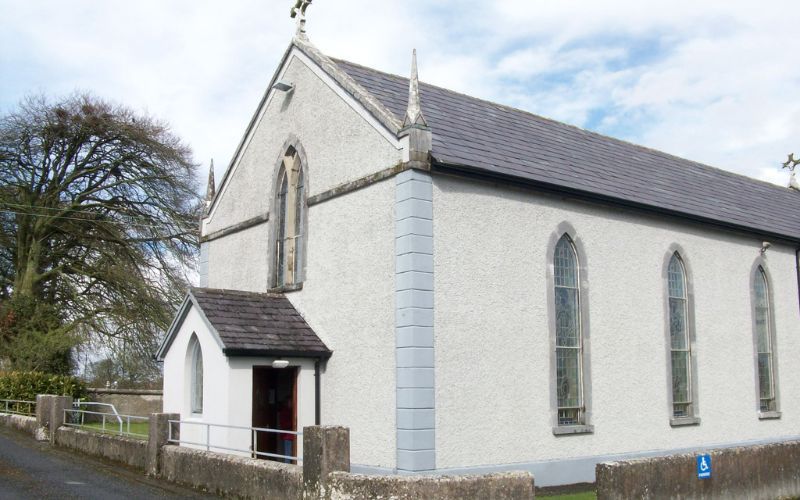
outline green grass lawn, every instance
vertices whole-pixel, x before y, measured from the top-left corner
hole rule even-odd
[[[593,500],[597,498],[594,484],[588,483],[582,483],[570,485],[544,488],[536,490],[536,497],[546,498],[549,500]]]
[[[127,422],[123,420],[122,428],[123,432],[129,432],[133,434],[139,434],[142,436],[128,436],[130,437],[142,439],[147,439],[149,431],[149,422],[144,421],[130,422],[130,430],[128,430]],[[106,421],[106,427],[105,432],[109,434],[119,434],[119,425],[113,418]],[[101,422],[94,423],[86,423],[80,428],[96,431],[103,432]]]
[[[585,492],[555,495],[552,496],[544,494],[537,494],[536,497],[546,498],[549,500],[593,500],[597,498],[595,491],[589,491]]]

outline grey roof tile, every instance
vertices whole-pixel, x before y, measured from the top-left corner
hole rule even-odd
[[[435,162],[522,181],[600,197],[613,201],[665,211],[705,221],[800,241],[800,193],[746,177],[544,118],[533,114],[422,83],[420,91],[423,112],[433,133],[433,155]],[[398,117],[404,116],[408,95],[408,79],[341,60],[334,60],[336,64]]]
[[[306,354],[312,357],[327,357],[332,353],[313,331],[287,298],[280,294],[266,294],[242,291],[202,288],[192,288],[190,292],[206,317],[218,333],[226,351],[238,354],[256,353],[265,354],[273,353],[277,354],[284,353]]]

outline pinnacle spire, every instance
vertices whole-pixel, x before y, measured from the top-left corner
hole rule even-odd
[[[216,193],[215,188],[214,165],[213,157],[210,163],[208,178],[206,195],[205,196],[205,202],[206,208],[207,210],[210,206]]]
[[[407,127],[416,125],[420,126],[427,127],[427,123],[422,113],[421,109],[419,91],[419,83],[417,66],[416,49],[413,49],[412,56],[412,60],[411,75],[409,81],[409,99],[407,108],[403,123],[403,127]]]

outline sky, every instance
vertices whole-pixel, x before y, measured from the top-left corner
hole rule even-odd
[[[793,0],[738,1],[520,0],[405,0],[401,1],[315,0],[306,13],[308,37],[323,53],[392,73],[408,75],[412,48],[417,48],[421,80],[780,185],[787,185],[789,173],[780,168],[788,152],[800,152],[800,34],[800,2]],[[40,93],[56,97],[83,90],[165,120],[192,148],[204,178],[211,157],[220,179],[296,28],[288,13],[295,0],[68,0],[0,0],[0,114],[10,112],[25,94]]]

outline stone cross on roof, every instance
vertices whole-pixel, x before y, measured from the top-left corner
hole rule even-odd
[[[800,181],[797,180],[796,173],[796,168],[800,163],[800,158],[796,159],[793,154],[789,154],[787,161],[783,163],[783,168],[788,168],[791,172],[789,187],[797,191],[800,191]]]
[[[305,29],[305,20],[306,22],[305,11],[312,2],[312,0],[296,0],[295,5],[290,9],[290,18],[297,18],[297,27],[296,36],[303,38],[306,38]]]

